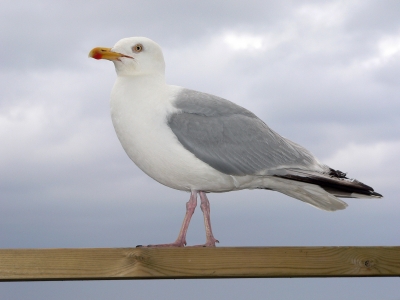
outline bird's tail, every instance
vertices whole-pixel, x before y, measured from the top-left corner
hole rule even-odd
[[[349,198],[382,198],[381,194],[377,193],[370,187],[354,179],[347,178],[345,173],[331,169],[330,174],[325,174],[297,169],[286,169],[285,174],[275,175],[275,178],[282,183],[273,188],[273,189],[287,195],[308,203],[318,208],[329,211],[333,211],[343,209],[347,207],[346,203],[336,197]]]

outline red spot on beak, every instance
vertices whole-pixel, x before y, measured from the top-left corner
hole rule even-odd
[[[94,53],[93,57],[92,55],[93,58],[98,60],[101,59],[102,59],[102,54],[99,52],[95,52],[97,53]]]

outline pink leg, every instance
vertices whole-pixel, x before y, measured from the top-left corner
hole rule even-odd
[[[211,247],[215,247],[215,243],[219,243],[219,241],[215,239],[212,232],[210,216],[210,206],[206,193],[201,191],[200,193],[199,191],[201,202],[201,206],[200,206],[203,213],[206,235],[206,243],[202,245],[198,245],[196,246]]]
[[[175,242],[167,244],[163,244],[149,245],[146,247],[184,247],[186,244],[186,235],[189,225],[192,216],[194,212],[197,205],[197,191],[192,191],[191,194],[189,201],[186,204],[186,214],[183,221],[178,237]]]

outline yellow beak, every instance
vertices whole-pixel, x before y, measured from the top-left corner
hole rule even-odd
[[[91,57],[98,60],[101,59],[106,59],[112,61],[116,60],[120,60],[121,57],[132,58],[132,59],[134,58],[120,53],[111,51],[111,48],[97,47],[95,48],[93,48],[89,53],[89,57]]]

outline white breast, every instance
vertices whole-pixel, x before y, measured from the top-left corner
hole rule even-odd
[[[156,82],[148,78],[134,79],[130,77],[118,77],[112,92],[110,105],[113,124],[119,139],[125,151],[137,166],[152,178],[165,185],[178,190],[198,190],[218,192],[239,188],[237,181],[231,176],[221,173],[195,157],[192,153],[186,150],[179,142],[167,123],[168,114],[177,110],[172,105],[175,96],[182,88],[168,85],[162,82]]]

